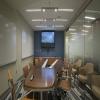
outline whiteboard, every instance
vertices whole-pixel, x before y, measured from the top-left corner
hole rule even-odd
[[[32,32],[31,32],[27,30],[28,31],[24,30],[22,32],[22,58],[24,58],[29,57],[33,55],[33,36]]]
[[[8,64],[13,62],[16,61],[16,28],[15,24],[8,19],[2,15],[0,17],[0,66]]]

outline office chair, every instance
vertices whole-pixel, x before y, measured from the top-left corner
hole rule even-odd
[[[25,79],[28,75],[29,73],[29,70],[28,65],[27,65],[23,67],[23,73]]]
[[[8,80],[11,90],[11,96],[12,100],[17,100],[15,89],[15,85],[14,84],[12,75],[10,70],[8,70]]]

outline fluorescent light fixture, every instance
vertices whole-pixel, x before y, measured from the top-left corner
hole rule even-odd
[[[96,10],[87,10],[84,12],[93,13],[100,13],[100,11]]]
[[[58,11],[62,11],[69,12],[73,12],[75,10],[73,9],[58,9]]]
[[[61,21],[64,22],[69,20],[66,19],[56,19],[56,21]]]
[[[33,19],[31,20],[35,22],[36,21],[45,21],[46,23],[47,19]]]
[[[39,28],[50,27],[45,25],[46,26],[39,25],[41,26],[36,25],[38,26],[34,26]],[[53,26],[49,26],[52,27],[65,27],[62,25],[51,25]]]
[[[84,18],[86,19],[95,20],[96,18],[95,17],[85,16]]]
[[[42,8],[44,9],[27,9],[24,11],[29,12],[38,12],[42,11],[45,12],[46,11],[46,8]],[[75,10],[71,9],[63,9],[53,8],[55,12],[60,11],[69,12],[73,12]],[[47,9],[51,9],[52,8],[47,8]]]
[[[32,21],[45,21],[42,19],[32,19]]]
[[[83,27],[90,28],[93,26],[87,25],[83,25]]]
[[[69,34],[75,35],[78,33],[71,33]]]
[[[77,30],[73,28],[69,28],[69,31],[75,31]]]
[[[43,28],[48,26],[34,26],[38,28]]]
[[[47,10],[43,8],[44,9],[27,9],[24,11],[29,12],[38,12],[42,11],[45,12]]]
[[[89,32],[86,30],[81,30],[84,32]]]
[[[76,40],[74,39],[76,38],[71,38],[72,41]]]
[[[40,9],[27,9],[24,11],[29,12],[40,12],[42,10]]]
[[[48,20],[46,19],[42,20],[46,22]]]
[[[64,25],[54,25],[54,27],[64,27]]]

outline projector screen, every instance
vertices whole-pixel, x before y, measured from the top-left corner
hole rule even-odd
[[[41,42],[44,43],[54,43],[54,32],[42,32],[41,36],[42,34],[41,38]]]
[[[41,41],[42,47],[54,47],[55,41],[55,34],[52,30],[51,32],[49,31],[47,32],[41,32]]]

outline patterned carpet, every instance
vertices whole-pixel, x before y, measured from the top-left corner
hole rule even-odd
[[[60,100],[96,100],[98,99],[94,99],[90,92],[90,90],[89,92],[85,85],[84,84],[84,87],[82,83],[82,88],[79,81],[77,80],[72,80],[72,87],[70,91],[64,91],[61,89],[56,90],[57,92],[55,93],[58,93],[57,96],[58,94],[57,98],[58,96],[57,100],[59,99]]]

